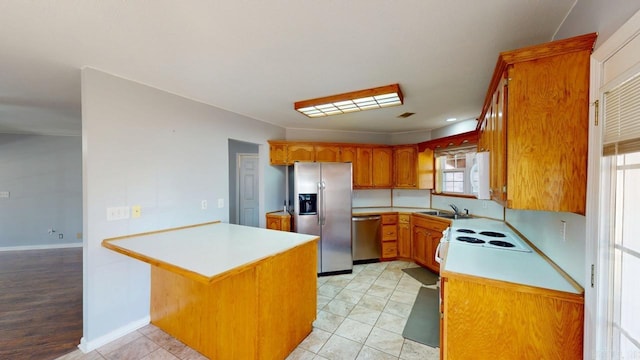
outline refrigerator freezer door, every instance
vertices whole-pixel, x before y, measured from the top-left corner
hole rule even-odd
[[[322,190],[319,201],[319,213],[323,224],[322,229],[321,245],[322,259],[320,272],[324,273],[329,272],[352,270],[353,264],[351,242],[351,225],[352,177],[351,163],[321,163],[321,177]]]
[[[300,233],[321,236],[320,218],[321,212],[317,210],[316,214],[306,215],[301,215],[301,211],[299,198],[300,194],[315,194],[318,201],[318,186],[321,180],[320,173],[320,163],[304,163],[296,162],[293,167],[294,179],[294,216],[295,232]],[[319,273],[322,262],[321,239],[318,243],[318,271]]]

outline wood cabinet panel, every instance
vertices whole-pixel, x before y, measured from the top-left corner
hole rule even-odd
[[[393,259],[397,257],[397,246],[396,242],[383,242],[382,245],[382,258],[385,259]]]
[[[342,146],[340,149],[340,161],[343,162],[350,162],[354,163],[356,162],[357,154],[357,148],[353,146]]]
[[[340,158],[340,146],[324,145],[314,145],[315,157],[315,161],[320,162],[337,162],[341,161]]]
[[[391,225],[382,225],[382,235],[381,237],[383,242],[388,241],[396,241],[397,239],[397,227],[396,223]]]
[[[435,167],[434,150],[427,148],[417,154],[418,158],[418,168],[417,172],[418,182],[418,187],[421,189],[434,189],[435,181]]]
[[[266,228],[268,229],[286,231],[291,231],[291,215],[282,211],[276,211],[278,212],[266,213]]]
[[[412,233],[411,241],[414,261],[430,269],[435,272],[439,272],[440,268],[440,264],[435,261],[435,253],[438,245],[442,237],[442,233],[446,228],[450,226],[450,221],[443,219],[432,217],[428,217],[420,215],[412,215],[411,221]]]
[[[501,53],[483,106],[480,142],[480,148],[490,152],[490,184],[492,198],[509,208],[527,210],[562,211],[586,214],[586,186],[588,139],[588,102],[590,54],[597,36],[596,33]]]
[[[470,277],[459,277],[452,274],[443,274],[444,291],[443,302],[444,312],[441,341],[442,359],[583,359],[583,300],[582,295],[562,293]]]
[[[412,256],[411,251],[411,232],[410,215],[406,214],[400,214],[398,217],[398,257],[406,259],[411,259]]]
[[[310,144],[298,143],[292,143],[287,146],[287,160],[290,164],[296,161],[305,162],[311,162],[315,161],[315,157],[314,146]]]
[[[371,174],[372,176],[372,163],[373,159],[372,154],[372,148],[368,147],[358,147],[356,150],[356,160],[353,172],[354,184],[355,187],[371,187],[373,184]]]
[[[395,188],[417,188],[417,169],[418,167],[417,146],[402,146],[400,147],[394,147],[393,152],[393,180]]]
[[[270,142],[270,165],[287,165],[287,144],[279,142]]]
[[[392,159],[393,153],[391,148],[387,147],[374,147],[372,150],[372,186],[379,188],[390,188],[393,186],[392,179]]]

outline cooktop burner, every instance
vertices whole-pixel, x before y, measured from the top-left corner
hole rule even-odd
[[[484,236],[493,237],[497,237],[502,238],[506,237],[506,235],[502,233],[490,231],[483,231],[479,233]]]
[[[485,243],[485,241],[474,237],[464,236],[460,236],[456,238],[456,240],[465,242],[473,244],[480,244]]]
[[[493,240],[489,241],[489,244],[501,247],[506,247],[508,248],[515,247],[515,245],[509,242],[497,240]]]
[[[476,232],[474,230],[468,229],[464,229],[465,228],[461,229],[457,229],[456,231],[458,232],[471,234],[475,234]]]

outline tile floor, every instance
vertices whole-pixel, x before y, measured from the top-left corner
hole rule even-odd
[[[381,359],[410,360],[416,359],[425,360],[439,359],[439,349],[426,346],[403,338],[402,333],[416,296],[422,284],[400,270],[417,265],[409,262],[394,261],[355,266],[352,274],[322,277],[318,278],[318,312],[312,333],[291,353],[287,360]],[[198,360],[206,358],[167,334],[153,325],[148,325],[98,349],[85,355],[78,350],[57,359],[58,360],[121,360],[125,359],[130,360]]]

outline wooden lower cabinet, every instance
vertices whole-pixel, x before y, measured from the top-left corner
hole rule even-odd
[[[399,214],[398,217],[398,256],[400,258],[407,259],[411,259],[412,255],[411,250],[411,228],[410,219],[412,217],[408,214]]]
[[[583,336],[584,302],[583,295],[550,290],[457,274],[443,272],[441,282],[443,289],[443,315],[441,341],[442,359],[583,359]]]
[[[397,258],[397,240],[398,236],[397,229],[398,214],[381,214],[381,247],[382,251],[381,258],[383,260],[391,260]]]
[[[439,272],[440,268],[440,264],[435,261],[435,253],[442,237],[442,233],[446,228],[450,226],[450,221],[444,219],[419,215],[413,215],[411,220],[412,234],[411,242],[412,244],[412,257],[415,262],[430,269],[435,272]]]
[[[266,228],[268,229],[286,231],[292,231],[291,222],[291,216],[289,213],[282,211],[277,211],[275,212],[271,212],[266,214]]]

